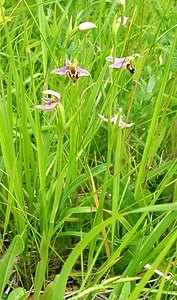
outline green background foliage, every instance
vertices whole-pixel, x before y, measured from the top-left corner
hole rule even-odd
[[[3,295],[3,299],[28,299],[30,292],[35,300],[42,299],[62,300],[67,294],[72,299],[93,299],[97,294],[109,299],[176,299],[176,241],[177,237],[176,214],[177,186],[176,182],[177,166],[177,119],[176,80],[177,52],[176,48],[177,28],[176,1],[127,0],[123,5],[117,1],[71,1],[29,1],[22,0],[15,2],[10,0],[0,2],[1,48],[0,143],[0,265],[10,256],[10,266],[8,270],[0,269],[0,277],[5,279],[0,291]],[[63,76],[51,74],[52,70],[64,66],[66,58],[73,62],[76,57],[79,66],[89,71],[91,76],[79,78],[75,86],[67,75]],[[61,104],[49,113],[35,110],[34,106],[41,103],[42,91],[49,89],[54,90],[61,94]],[[136,70],[134,76],[126,69],[110,69],[106,56],[121,57],[129,56],[139,52],[140,57],[131,62]],[[110,122],[111,117],[117,115],[128,123],[135,123],[131,128],[121,128]],[[83,32],[78,29],[79,24],[87,21],[95,23],[98,27]],[[127,25],[116,26],[117,19],[124,16],[128,17]],[[102,121],[97,114],[101,114],[108,118],[108,124]],[[12,249],[18,238],[19,242],[14,256]],[[151,269],[145,268],[146,264],[151,264]],[[156,274],[159,269],[163,275]]]

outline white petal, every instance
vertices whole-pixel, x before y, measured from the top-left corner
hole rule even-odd
[[[130,123],[130,124],[125,123],[121,118],[119,122],[119,127],[123,128],[128,127],[130,127],[134,125],[134,123]]]
[[[116,117],[112,117],[111,120],[112,123],[116,124],[118,117],[119,116],[114,116]]]
[[[121,5],[125,5],[125,0],[118,0],[118,1]]]
[[[109,56],[105,58],[107,61],[113,62],[114,60],[115,59],[111,56]]]
[[[128,18],[129,17],[124,16],[122,24],[124,27],[126,25]],[[119,25],[120,26],[122,18],[120,16],[117,21],[117,25]]]
[[[134,123],[130,123],[130,124],[125,123],[121,118],[119,122],[119,127],[122,128],[129,127],[133,126]],[[116,124],[118,119],[118,116],[115,116],[111,118],[111,123],[112,123]],[[103,115],[99,114],[98,115],[103,121],[108,122],[108,118],[105,118]]]
[[[99,114],[98,115],[103,121],[108,122],[108,119],[103,116],[104,115]]]
[[[46,90],[41,93],[45,94],[52,95],[56,97],[58,100],[59,101],[61,97],[59,93],[52,90]]]
[[[91,22],[85,22],[83,23],[82,23],[78,26],[79,30],[83,31],[86,30],[96,28],[98,27],[93,23]]]

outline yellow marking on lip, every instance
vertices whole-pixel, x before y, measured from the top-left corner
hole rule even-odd
[[[136,59],[135,58],[134,56],[129,56],[127,57],[126,58],[126,59],[131,61]]]
[[[77,66],[77,64],[74,64],[74,63],[70,65],[69,68],[71,71],[75,70]]]

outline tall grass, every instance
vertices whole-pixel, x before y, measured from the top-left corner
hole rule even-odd
[[[28,1],[22,0],[15,3],[11,1],[1,2],[1,91],[0,114],[0,174],[1,180],[0,199],[0,228],[1,270],[0,293],[4,299],[27,299],[31,295],[37,299],[95,299],[101,295],[106,299],[176,299],[176,241],[177,237],[176,216],[176,195],[177,154],[176,141],[177,134],[176,119],[176,70],[177,62],[176,41],[177,37],[176,24],[175,3],[171,1],[154,2],[141,0],[136,2],[128,1],[122,4],[117,1],[48,1]],[[79,66],[89,71],[91,76],[79,78],[75,86],[68,76],[51,74],[52,70],[64,66],[66,58],[72,61],[77,58]],[[51,112],[36,110],[34,106],[41,103],[42,91],[51,89],[61,93],[61,103]],[[135,69],[135,75],[124,69],[111,69],[105,59],[107,56],[120,57],[129,56],[137,52],[141,56],[132,62]],[[94,22],[98,27],[85,31],[80,31],[77,25],[87,21]],[[134,125],[130,128],[119,128],[118,124],[121,119]],[[101,114],[108,118],[108,123],[101,120],[97,114]],[[116,124],[111,123],[111,117],[118,115],[118,120]],[[123,24],[124,15],[128,17],[127,24]],[[117,20],[121,15],[122,21],[118,27]]]

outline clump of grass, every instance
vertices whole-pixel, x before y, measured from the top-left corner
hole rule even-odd
[[[155,3],[140,1],[136,4],[120,1],[78,2],[40,2],[20,1],[15,4],[10,1],[1,4],[2,58],[1,81],[0,126],[1,162],[0,219],[1,223],[0,242],[1,256],[6,261],[10,257],[9,268],[1,274],[4,280],[0,285],[0,293],[5,298],[28,299],[30,294],[34,294],[34,299],[64,299],[68,297],[75,299],[92,299],[101,293],[107,299],[129,299],[148,298],[165,299],[169,293],[172,300],[176,295],[175,278],[176,240],[177,236],[176,219],[177,206],[175,202],[177,193],[176,182],[176,98],[176,24],[174,24],[174,4],[170,1]],[[58,102],[54,99],[44,99],[44,103],[54,108],[49,112],[43,112],[35,109],[41,103],[42,91],[56,91],[62,95]],[[117,69],[111,68],[105,58],[110,56],[119,58],[130,57],[137,53],[141,54],[137,60],[123,61],[124,65]],[[65,75],[51,74],[51,70],[63,67],[67,58],[72,62]],[[94,23],[96,27],[83,31],[79,29],[79,25],[87,21]],[[91,76],[79,77],[75,59],[81,67],[89,72]],[[120,128],[121,119],[127,123],[135,123],[131,128]],[[17,239],[23,246],[16,245],[12,250]],[[97,114],[104,116],[101,120]]]

